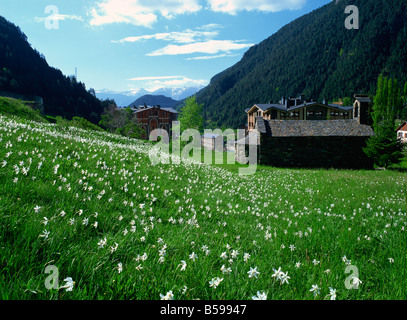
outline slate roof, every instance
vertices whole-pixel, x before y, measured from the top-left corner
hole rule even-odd
[[[350,137],[355,136],[366,137],[374,135],[373,129],[369,126],[360,124],[356,119],[336,120],[265,120],[259,117],[256,125],[259,132],[276,137],[294,137],[317,136],[319,137],[324,136],[345,136]]]
[[[162,110],[177,114],[178,112],[172,108],[170,107],[160,107],[159,110]],[[143,111],[153,109],[157,107],[153,107],[149,106],[145,108],[141,108],[134,111],[136,113],[142,112]]]
[[[257,104],[253,105],[256,106],[264,112],[265,112],[270,109],[275,109],[286,112],[291,111],[292,111],[306,107],[317,106],[327,106],[344,111],[348,111],[353,110],[353,106],[342,106],[335,104],[323,104],[316,102],[306,102],[308,103],[303,103],[295,106],[291,106],[287,108],[285,105],[279,104]],[[244,110],[247,114],[251,108],[248,108]]]
[[[256,106],[260,108],[263,112],[267,111],[267,110],[272,108],[280,110],[285,111],[287,110],[285,106],[286,105],[276,104],[256,104]]]
[[[370,98],[366,96],[355,96],[355,99],[358,101],[363,102],[370,103],[372,102]]]

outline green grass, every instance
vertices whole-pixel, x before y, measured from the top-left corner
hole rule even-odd
[[[13,115],[18,116],[18,117],[39,122],[48,122],[40,114],[30,107],[26,105],[23,101],[5,97],[0,97],[0,114]]]
[[[175,299],[230,300],[250,299],[259,291],[267,293],[267,299],[329,299],[330,287],[336,289],[337,299],[406,299],[407,228],[407,173],[389,170],[377,171],[282,169],[259,166],[254,176],[238,176],[237,171],[240,165],[151,164],[148,151],[155,145],[103,132],[20,120],[16,117],[0,115],[0,291],[2,299],[157,299],[171,290]],[[47,289],[44,284],[49,275],[43,271],[52,264],[59,270],[59,286],[64,286],[64,278],[71,277],[75,283],[72,291]],[[344,282],[351,274],[345,273],[346,262],[358,268],[361,283],[359,289],[347,290]],[[274,270],[280,268],[290,277],[287,284],[273,278]],[[210,281],[217,276],[223,279],[217,288],[210,287]],[[310,290],[313,285],[319,285],[320,293],[315,297]],[[261,273],[255,277],[248,277],[251,267]],[[194,262],[189,256],[194,252],[198,257]],[[181,271],[181,260],[188,265]],[[231,273],[222,273],[228,267]],[[119,262],[124,270],[119,272]]]

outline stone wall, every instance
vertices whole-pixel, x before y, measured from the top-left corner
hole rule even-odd
[[[369,137],[314,137],[310,136],[304,137],[273,137],[262,134],[259,149],[259,163],[279,167],[336,168],[361,169],[369,169],[373,167],[373,163],[367,157],[362,148],[366,146],[366,141]]]

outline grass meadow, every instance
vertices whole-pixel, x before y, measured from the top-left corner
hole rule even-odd
[[[165,299],[186,300],[249,300],[253,299],[294,300],[312,300],[407,299],[407,172],[387,170],[356,171],[340,170],[283,169],[259,167],[254,176],[239,176],[234,165],[208,165],[188,163],[152,165],[148,155],[152,144],[102,132],[35,122],[8,115],[0,115],[0,299],[118,300],[122,299],[155,300]],[[54,272],[45,273],[47,267],[53,268]],[[47,280],[54,288],[46,287]]]

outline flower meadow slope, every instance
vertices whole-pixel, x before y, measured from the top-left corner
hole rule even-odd
[[[151,144],[106,133],[32,122],[12,117],[0,116],[0,289],[2,299],[227,299],[231,300],[254,299],[406,299],[407,228],[406,173],[374,171],[299,170],[260,168],[254,176],[242,176],[219,167],[189,163],[152,165],[148,155]]]

